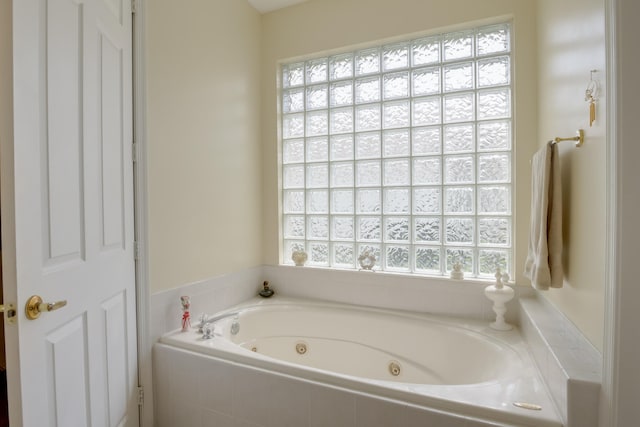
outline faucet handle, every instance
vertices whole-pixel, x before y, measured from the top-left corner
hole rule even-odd
[[[204,333],[204,328],[208,321],[208,317],[207,314],[203,313],[199,316],[198,332],[200,333]]]
[[[207,340],[213,338],[214,332],[214,326],[206,325],[208,326],[205,326],[203,331],[203,335],[202,339],[205,340]]]

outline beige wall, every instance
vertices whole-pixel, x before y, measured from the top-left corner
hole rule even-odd
[[[168,0],[146,1],[148,12],[146,17],[147,33],[148,172],[150,289],[155,292],[261,264],[262,209],[261,186],[262,172],[260,130],[260,16],[246,1],[230,0],[190,0],[188,7],[182,1]]]
[[[516,226],[515,277],[519,282],[527,248],[530,174],[529,160],[535,151],[537,142],[537,118],[535,34],[535,2],[531,0],[450,0],[446,1],[438,0],[313,0],[309,2],[265,15],[263,19],[263,103],[264,171],[264,260],[267,265],[279,263],[278,208],[276,78],[277,64],[280,60],[416,33],[450,29],[461,24],[500,17],[512,17],[515,34],[514,58],[515,70],[515,168],[517,172],[515,179],[515,214],[525,211],[526,215],[518,215]]]
[[[579,127],[585,129],[586,139],[584,146],[578,149],[570,143],[560,144],[563,186],[565,283],[563,288],[541,293],[576,324],[593,344],[602,352],[603,342],[606,239],[606,175],[607,153],[605,112],[607,97],[604,92],[606,81],[604,0],[538,0],[539,98],[539,133],[541,141],[557,136],[572,136]],[[584,97],[592,68],[598,70],[594,77],[599,80],[603,91],[597,104],[597,120],[589,128],[589,109]]]

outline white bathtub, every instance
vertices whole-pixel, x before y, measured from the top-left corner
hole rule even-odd
[[[281,381],[294,381],[296,391],[302,384],[333,389],[398,406],[396,410],[411,407],[419,422],[434,422],[434,416],[445,417],[448,426],[502,425],[548,427],[558,427],[562,425],[524,343],[517,331],[497,332],[487,328],[488,323],[329,303],[297,300],[277,296],[268,300],[257,299],[215,315],[221,319],[213,322],[213,338],[205,340],[195,329],[185,333],[178,331],[163,336],[156,348],[156,376],[180,363],[180,354],[196,357],[200,368],[192,376],[197,377],[210,369],[224,369],[222,363],[237,369],[277,376],[281,387],[290,387]],[[270,416],[254,417],[247,405],[234,402],[233,379],[229,379],[229,408],[219,407],[204,412],[212,416],[223,416],[267,426],[287,425],[271,407],[288,408],[288,402],[272,401],[265,410]],[[170,380],[160,380],[169,390],[189,385],[175,385],[185,376],[173,374]],[[164,395],[161,385],[156,391],[159,401],[174,404],[175,393]],[[309,412],[292,425],[319,425]],[[351,425],[360,425],[357,410],[358,398],[354,398],[355,414]],[[218,425],[205,422],[207,416],[201,415],[199,425]],[[198,392],[206,396],[209,392],[206,386]],[[267,392],[271,386],[262,385]],[[251,413],[243,414],[244,407]]]

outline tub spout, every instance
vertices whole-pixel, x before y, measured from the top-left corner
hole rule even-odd
[[[225,318],[239,315],[239,312],[234,312],[230,313],[226,313],[216,316],[209,317],[204,313],[200,318],[200,322],[198,325],[198,333],[202,333],[204,334],[208,326],[209,325]],[[212,329],[214,328],[209,328]]]

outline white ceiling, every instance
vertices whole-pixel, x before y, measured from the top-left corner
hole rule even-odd
[[[265,13],[290,6],[296,4],[308,1],[309,0],[248,0],[249,3],[257,10],[261,13]]]

